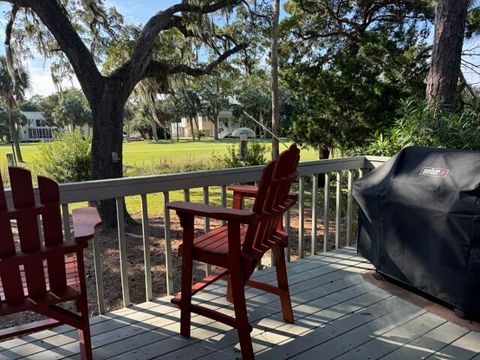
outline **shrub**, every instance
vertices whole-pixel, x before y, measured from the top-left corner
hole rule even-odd
[[[36,173],[48,176],[61,183],[68,182],[76,182],[90,180],[91,176],[91,144],[90,139],[86,139],[77,132],[71,132],[57,138],[56,141],[43,143],[39,147],[38,153],[34,156],[33,165],[33,169]]]
[[[467,106],[460,110],[456,109],[436,110],[432,109],[424,101],[408,100],[403,103],[392,128],[382,131],[377,131],[367,145],[361,150],[363,154],[390,156],[407,146],[419,145],[437,147],[441,147],[471,150],[480,150],[480,129],[479,114],[474,108]]]
[[[216,167],[232,168],[239,167],[261,165],[265,164],[267,160],[266,155],[267,147],[259,142],[252,141],[248,143],[247,150],[244,160],[240,160],[240,145],[232,145],[227,147],[227,153],[223,155],[217,156],[213,155],[213,162]]]
[[[205,170],[209,170],[213,168],[213,164],[209,160],[191,158],[184,161],[170,160],[161,157],[158,161],[146,162],[142,164],[129,165],[125,165],[124,170],[125,177],[138,176],[157,175]]]

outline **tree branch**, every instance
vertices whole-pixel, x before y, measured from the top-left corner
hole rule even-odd
[[[215,12],[225,7],[230,4],[234,4],[239,2],[239,0],[221,0],[215,3],[203,6],[199,6],[186,3],[182,3],[171,6],[165,10],[159,12],[150,18],[143,28],[138,41],[133,52],[130,64],[131,66],[132,76],[138,76],[135,74],[143,74],[149,64],[152,54],[154,41],[156,37],[160,32],[176,26],[178,23],[178,18],[174,17],[175,14],[182,12],[188,12],[202,14],[207,14]]]
[[[226,51],[221,55],[214,61],[202,68],[196,68],[183,64],[173,65],[167,64],[163,62],[157,61],[152,61],[149,65],[145,73],[144,78],[149,77],[158,76],[162,76],[181,73],[196,77],[208,74],[217,66],[223,62],[229,57],[242,50],[246,48],[248,44],[239,44],[233,48]]]
[[[15,1],[19,6],[31,8],[50,31],[69,60],[87,97],[95,96],[96,91],[102,83],[102,77],[89,50],[84,43],[77,32],[73,27],[64,10],[57,0],[35,0],[25,1]],[[89,99],[93,101],[93,98]]]

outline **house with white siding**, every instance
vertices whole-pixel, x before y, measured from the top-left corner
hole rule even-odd
[[[22,142],[49,141],[54,139],[54,136],[57,130],[57,127],[47,125],[43,116],[41,112],[35,111],[21,111],[27,120],[25,124],[19,126],[18,130],[19,140]]]

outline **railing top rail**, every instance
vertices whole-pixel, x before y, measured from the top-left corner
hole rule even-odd
[[[378,156],[365,156],[365,162],[366,168],[374,169],[378,167],[383,164],[390,159],[390,157]]]
[[[251,167],[236,168],[161,175],[134,177],[113,179],[97,180],[75,183],[60,184],[61,203],[70,203],[86,201],[96,201],[134,195],[165,192],[191,188],[226,185],[234,183],[244,183],[256,181],[260,179],[263,166],[255,166]],[[371,168],[377,166],[371,165],[381,160],[376,160],[370,157],[358,156],[347,158],[329,159],[303,162],[299,164],[299,176],[305,176],[354,169]],[[10,197],[9,189],[5,194]]]

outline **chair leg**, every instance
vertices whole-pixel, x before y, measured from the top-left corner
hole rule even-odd
[[[242,353],[242,358],[245,360],[253,360],[254,358],[253,348],[250,334],[251,328],[249,323],[246,305],[244,283],[241,272],[240,267],[232,266],[231,273],[231,288],[233,299],[233,301],[239,341]]]
[[[231,279],[231,275],[228,275],[227,283],[226,300],[231,303],[233,303],[233,297],[232,288]]]
[[[181,297],[180,306],[181,314],[180,318],[181,322],[181,327],[180,331],[182,336],[186,338],[190,338],[191,324],[191,303],[192,283],[193,261],[191,251],[184,251],[182,257],[182,280]]]
[[[82,328],[78,329],[78,333],[80,348],[81,358],[84,360],[91,360],[93,359],[91,338],[89,320],[88,306],[86,302],[86,299],[82,299],[79,303],[79,309],[81,314],[82,320]]]
[[[276,271],[278,287],[282,290],[280,297],[281,304],[284,321],[288,323],[293,323],[294,319],[291,302],[289,290],[287,272],[284,253],[284,247],[274,246],[272,249],[276,263]]]
[[[89,318],[88,305],[86,284],[85,269],[83,259],[83,248],[78,250],[76,254],[78,262],[78,268],[80,287],[82,296],[76,301],[77,309],[81,315],[82,324],[82,328],[78,328],[78,335],[79,339],[81,356],[83,360],[93,360]]]

